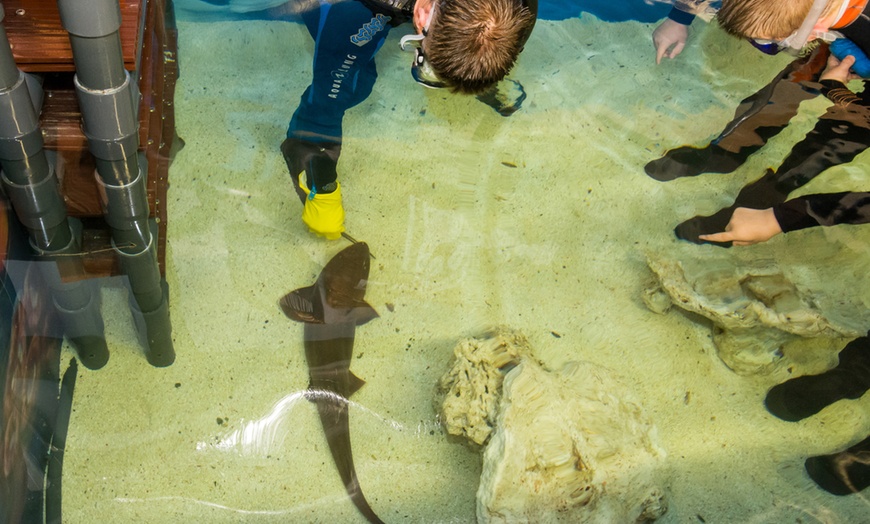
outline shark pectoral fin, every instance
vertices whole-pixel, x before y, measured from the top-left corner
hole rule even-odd
[[[352,372],[348,371],[348,378],[349,382],[348,386],[349,388],[348,397],[354,393],[360,389],[365,385],[365,381],[354,375]]]
[[[282,297],[279,303],[282,310],[287,317],[298,322],[309,323],[323,323],[323,319],[317,317],[312,298],[316,292],[315,285],[295,290]]]
[[[355,305],[352,314],[353,320],[356,326],[362,325],[374,319],[379,317],[379,315],[373,307],[364,301],[358,301]]]

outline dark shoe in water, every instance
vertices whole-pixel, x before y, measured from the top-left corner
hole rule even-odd
[[[739,207],[744,207],[754,209],[765,209],[785,201],[790,190],[784,190],[779,187],[778,174],[769,168],[762,177],[741,189],[732,205],[722,209],[710,216],[697,216],[682,223],[675,228],[675,234],[678,238],[699,244],[709,244],[724,247],[731,247],[731,242],[711,242],[699,239],[700,235],[723,232],[730,221],[735,209]]]
[[[765,399],[765,404],[769,412],[780,419],[795,422],[811,416],[837,401],[845,399],[857,399],[864,395],[870,387],[870,337],[861,337],[849,343],[839,354],[839,363],[836,367],[821,374],[798,377],[773,387],[768,393]]]
[[[842,496],[860,492],[870,486],[870,435],[867,438],[844,451],[835,454],[811,457],[805,461],[805,468],[810,477],[819,487],[832,494]]]
[[[660,181],[668,181],[683,177],[691,177],[706,173],[728,173],[738,168],[755,149],[745,148],[739,153],[732,153],[716,145],[710,145],[703,148],[697,148],[686,146],[670,150],[662,157],[647,163],[644,169],[648,176]]]
[[[732,242],[711,242],[699,239],[699,235],[711,234],[724,231],[733,213],[735,206],[725,208],[710,216],[696,216],[678,225],[674,231],[675,235],[680,239],[699,244],[709,244],[724,247],[731,247]]]
[[[298,139],[288,138],[283,141],[280,148],[292,180],[294,189],[303,205],[307,196],[300,188],[299,179],[305,168],[304,161],[304,151],[306,144]]]

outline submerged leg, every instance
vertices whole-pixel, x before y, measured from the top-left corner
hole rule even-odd
[[[805,461],[805,469],[814,482],[826,491],[832,494],[841,496],[859,492],[870,486],[870,435],[864,440],[845,450],[835,454],[811,457]]]
[[[723,231],[735,209],[741,207],[764,209],[786,201],[789,194],[810,181],[830,167],[850,162],[870,145],[870,125],[863,107],[857,108],[836,104],[831,106],[805,138],[795,146],[778,171],[768,170],[762,178],[743,188],[732,205],[710,216],[697,216],[682,223],[675,228],[676,237],[696,243],[708,243],[701,240],[697,236]],[[866,106],[870,94],[862,93],[861,104]],[[730,243],[710,243],[727,247]]]
[[[838,366],[818,375],[811,375],[794,378],[771,388],[766,397],[765,404],[769,412],[779,418],[788,421],[798,421],[813,415],[830,405],[842,399],[857,399],[864,395],[870,387],[870,338],[865,336],[851,341],[840,353]]]
[[[668,151],[663,157],[650,162],[645,167],[646,174],[657,180],[667,181],[682,177],[696,176],[703,173],[728,173],[742,165],[749,156],[760,149],[771,138],[785,128],[796,113],[801,102],[818,95],[818,86],[814,85],[825,66],[828,54],[827,45],[821,45],[810,55],[795,60],[765,87],[742,101],[735,113],[735,117],[715,140],[703,147],[682,146]]]
[[[390,26],[385,24],[366,34],[366,38],[357,37],[361,26],[370,27],[373,13],[363,4],[358,2],[330,2],[304,13],[303,19],[315,40],[315,49],[312,82],[304,93],[288,127],[287,138],[280,147],[294,183],[294,189],[304,205],[302,219],[312,233],[336,240],[344,231],[345,214],[336,170],[342,139],[342,120],[346,111],[365,100],[371,92],[378,75],[374,57],[387,35]],[[307,175],[303,184],[299,177],[303,170]]]

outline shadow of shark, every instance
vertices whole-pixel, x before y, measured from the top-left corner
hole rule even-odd
[[[348,397],[364,385],[364,381],[355,376],[349,369],[355,336],[355,328],[375,318],[379,315],[364,299],[370,266],[370,252],[366,243],[356,243],[341,251],[328,262],[313,285],[293,291],[280,299],[280,305],[287,318],[304,323],[304,345],[310,380],[307,397],[316,404],[333,459],[352,502],[370,522],[384,524],[366,501],[358,481],[353,462],[349,430]]]

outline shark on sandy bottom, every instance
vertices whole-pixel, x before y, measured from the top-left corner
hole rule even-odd
[[[371,256],[367,244],[360,242],[351,245],[337,254],[328,262],[313,285],[290,292],[280,300],[280,305],[287,318],[304,323],[304,345],[310,380],[308,398],[316,404],[332,456],[351,500],[364,516],[372,523],[382,523],[364,497],[354,468],[349,431],[348,397],[364,385],[364,381],[355,376],[349,369],[355,336],[355,328],[375,318],[379,315],[364,299],[369,273]]]

